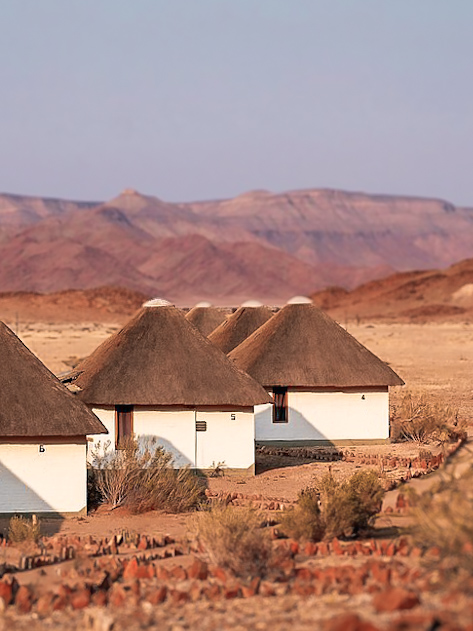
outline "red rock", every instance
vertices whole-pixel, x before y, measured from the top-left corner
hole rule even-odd
[[[146,565],[142,565],[138,566],[136,573],[136,578],[141,579],[146,579],[153,578],[155,575],[155,569],[153,565],[152,564],[148,564]]]
[[[276,591],[274,585],[267,581],[261,581],[261,583],[259,589],[259,594],[262,596],[274,596],[276,595]]]
[[[343,555],[344,551],[338,539],[339,538],[334,537],[331,543],[331,548],[333,552],[337,555]]]
[[[170,591],[170,597],[172,601],[174,604],[185,603],[189,601],[190,597],[188,592],[181,589],[179,590],[175,589]]]
[[[170,572],[171,576],[176,579],[182,581],[186,580],[188,576],[186,571],[182,566],[178,565],[173,568]]]
[[[36,604],[36,611],[40,617],[50,615],[53,608],[53,602],[55,597],[53,593],[51,591],[47,592],[39,598]]]
[[[289,544],[289,548],[290,552],[294,555],[297,555],[299,552],[300,546],[299,548],[299,543],[296,541],[290,541]]]
[[[109,603],[114,607],[120,607],[125,603],[127,595],[124,589],[121,585],[115,583],[110,591],[109,598]]]
[[[222,591],[220,586],[219,585],[214,583],[214,584],[209,585],[204,591],[204,593],[208,600],[213,601],[220,600]]]
[[[378,562],[378,563],[374,562],[371,567],[371,574],[378,584],[382,586],[386,586],[390,584],[391,571],[390,568],[385,566]]]
[[[362,620],[356,613],[345,613],[337,616],[326,622],[324,626],[324,631],[379,631],[379,628],[367,621]]]
[[[212,576],[224,583],[226,582],[228,577],[226,572],[222,567],[218,566],[212,566],[210,569],[210,574],[211,572]]]
[[[296,568],[295,571],[296,580],[301,581],[311,581],[313,577],[312,573],[310,569],[306,567],[299,567],[301,568]]]
[[[0,581],[0,598],[2,598],[5,604],[6,605],[8,605],[12,602],[13,594],[12,584],[4,581]]]
[[[147,598],[147,601],[154,605],[159,604],[165,601],[167,596],[167,587],[163,585],[158,588],[150,593]]]
[[[441,552],[440,548],[436,546],[432,546],[427,550],[426,555],[430,556],[439,557],[440,557],[441,553]]]
[[[329,554],[330,552],[329,548],[326,542],[321,542],[317,544],[318,552],[319,555],[325,556]]]
[[[99,607],[106,606],[108,601],[108,597],[107,592],[103,590],[99,590],[92,595],[92,602],[94,605]]]
[[[170,574],[169,570],[165,567],[160,565],[157,565],[156,570],[156,577],[161,581],[168,581],[170,578]]]
[[[135,556],[126,564],[123,574],[123,578],[126,579],[136,578],[138,570],[138,562]]]
[[[73,609],[82,609],[86,607],[90,604],[91,599],[91,595],[89,589],[85,588],[80,589],[71,596],[70,602]]]
[[[21,585],[16,593],[15,598],[15,604],[21,613],[30,613],[32,606],[32,595],[30,590],[26,585]]]
[[[197,558],[194,558],[193,562],[187,571],[189,578],[194,579],[203,580],[207,580],[209,572],[207,563]]]
[[[422,557],[423,553],[423,551],[420,547],[416,546],[411,549],[410,554],[411,557],[416,558]]]
[[[308,542],[305,546],[304,549],[304,553],[308,556],[315,556],[317,553],[318,547],[316,543],[312,542]]]
[[[240,585],[236,583],[229,584],[227,583],[224,587],[223,591],[223,595],[225,599],[232,599],[237,598],[241,595]]]
[[[148,540],[147,537],[143,536],[140,539],[138,546],[137,546],[139,550],[147,550],[149,546]]]
[[[375,595],[373,599],[373,606],[377,612],[391,612],[399,610],[411,609],[420,603],[418,596],[414,592],[401,588],[390,588]]]

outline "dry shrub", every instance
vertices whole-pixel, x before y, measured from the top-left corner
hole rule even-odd
[[[174,469],[173,455],[157,444],[156,438],[144,438],[139,440],[126,438],[117,450],[111,450],[107,444],[103,451],[94,451],[92,462],[93,477],[97,489],[103,501],[108,503],[114,508],[121,505],[126,506],[136,513],[159,509],[174,513],[187,511],[196,507],[205,499],[204,482],[189,468]]]
[[[15,516],[10,519],[9,525],[8,538],[10,542],[14,543],[33,542],[37,542],[40,537],[40,521],[34,517],[30,519],[22,516]]]
[[[306,489],[299,495],[298,503],[293,511],[283,518],[283,529],[295,538],[310,539],[316,541],[338,537],[355,535],[367,530],[371,524],[373,518],[380,510],[384,493],[380,480],[376,472],[372,470],[357,472],[348,479],[343,481],[337,481],[330,472],[320,480],[315,487]]]
[[[419,444],[435,440],[443,443],[455,440],[461,435],[465,424],[458,419],[458,409],[450,406],[430,402],[425,394],[415,394],[407,391],[402,398],[400,404],[393,406],[392,417],[392,433],[394,439],[413,441]]]
[[[467,570],[469,574],[473,575],[473,472],[469,470],[458,478],[453,475],[443,477],[440,482],[422,494],[412,498],[414,504],[413,513],[415,520],[415,525],[413,529],[413,536],[418,545],[423,548],[434,546],[440,549],[443,568],[456,572],[461,569]]]
[[[300,492],[298,500],[294,510],[290,510],[284,513],[282,519],[282,526],[284,531],[290,534],[290,536],[296,539],[319,541],[323,538],[325,531],[325,526],[319,505],[319,494],[317,490],[313,488],[306,488]]]
[[[262,517],[257,511],[247,508],[236,508],[219,504],[206,511],[200,512],[194,516],[191,526],[192,532],[211,563],[215,564],[227,569],[235,575],[244,578],[265,575],[272,556],[272,546],[267,532],[261,527]]]

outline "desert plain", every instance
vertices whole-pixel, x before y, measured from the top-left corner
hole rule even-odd
[[[408,611],[380,611],[373,605],[376,588],[352,594],[335,588],[316,594],[308,590],[273,592],[268,588],[249,598],[216,597],[208,599],[173,596],[154,606],[151,598],[137,596],[128,603],[109,602],[106,607],[92,605],[76,609],[70,607],[43,615],[35,609],[20,615],[15,607],[9,607],[0,617],[0,630],[35,628],[112,630],[154,628],[178,631],[185,629],[270,629],[278,631],[292,627],[296,629],[444,629],[470,628],[466,624],[473,624],[473,599],[463,594],[451,597],[448,583],[419,595],[420,603]],[[431,401],[458,407],[459,418],[471,426],[473,422],[473,322],[457,320],[416,323],[357,320],[341,322],[351,334],[390,365],[406,382],[405,387],[392,389],[392,405],[396,406],[406,390],[425,393]],[[232,497],[236,510],[249,499],[266,514],[270,526],[274,509],[294,503],[300,490],[330,469],[335,476],[345,477],[367,463],[395,458],[414,461],[419,455],[419,445],[412,443],[394,443],[389,445],[348,448],[353,459],[329,460],[258,452],[256,477],[220,476],[208,479],[208,495],[216,497]],[[67,371],[123,325],[129,314],[124,312],[103,318],[98,310],[86,321],[69,316],[62,322],[59,314],[49,313],[46,321],[35,321],[32,317],[20,318],[11,312],[5,314],[5,320],[31,350],[57,375]],[[184,568],[192,566],[195,550],[187,548],[190,515],[171,515],[158,512],[134,515],[120,508],[112,511],[103,506],[83,519],[44,520],[42,527],[45,534],[93,541],[108,541],[124,532],[157,539],[166,535],[177,545],[184,542],[178,558],[161,558],[157,563],[173,572],[177,564]],[[49,567],[16,573],[20,585],[57,589],[65,582],[73,588],[87,580],[80,564],[91,563],[78,555],[77,559]],[[387,494],[372,537],[398,541],[399,528],[409,524],[409,511],[396,509],[399,491],[395,489]],[[366,560],[331,554],[308,558],[301,547],[295,556],[296,562],[313,568],[338,567],[351,563],[360,564]],[[473,460],[468,442],[453,456],[469,468]],[[426,559],[412,558],[401,550],[403,562],[413,573]],[[385,472],[394,479],[406,473],[406,469],[400,466]],[[443,474],[441,470],[422,476],[424,486]],[[379,552],[385,567],[401,563],[397,558],[386,558]],[[126,563],[133,554],[133,547],[120,553]],[[437,454],[442,450],[437,444],[422,446]]]

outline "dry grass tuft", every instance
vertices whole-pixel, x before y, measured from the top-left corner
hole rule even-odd
[[[370,470],[357,472],[348,479],[343,481],[338,481],[329,473],[320,480],[315,487],[306,489],[299,495],[299,499],[295,509],[283,517],[282,525],[284,530],[294,538],[318,541],[322,539],[329,539],[337,537],[357,535],[367,530],[371,524],[373,518],[380,510],[384,493],[382,485],[376,472]]]
[[[93,485],[104,502],[109,503],[113,508],[123,505],[128,507],[132,512],[140,513],[152,510],[163,510],[174,513],[189,511],[195,508],[205,499],[204,482],[192,471],[188,468],[175,469],[172,455],[157,444],[156,438],[140,439],[126,439],[118,450],[112,450],[107,444],[102,452],[98,450],[94,452],[91,466]]]
[[[413,441],[420,444],[430,441],[437,441],[444,443],[456,440],[463,432],[465,428],[464,422],[459,419],[458,409],[450,406],[430,402],[426,394],[415,394],[407,391],[402,398],[400,404],[393,406],[392,415],[392,430],[393,438],[403,440]]]
[[[191,526],[192,533],[204,551],[210,562],[226,569],[235,575],[244,578],[258,576],[264,576],[268,570],[273,552],[271,542],[267,533],[261,526],[263,520],[261,515],[256,511],[248,508],[236,509],[230,506],[216,505],[209,510],[201,512],[194,516]]]
[[[15,516],[10,519],[9,526],[8,537],[9,541],[16,544],[26,542],[37,542],[40,537],[40,522],[34,517],[30,519],[20,516]]]
[[[435,547],[439,548],[443,567],[456,573],[460,570],[467,570],[469,575],[473,575],[473,472],[469,470],[457,479],[454,475],[444,478],[436,485],[421,495],[410,498],[414,504],[413,513],[415,520],[413,535],[416,542],[422,548]]]

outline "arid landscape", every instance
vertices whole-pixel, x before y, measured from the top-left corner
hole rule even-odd
[[[473,209],[459,208],[444,200],[376,195],[320,189],[274,193],[263,191],[247,192],[233,199],[176,204],[130,190],[105,203],[68,201],[0,194],[0,291],[29,291],[50,292],[73,289],[90,289],[102,286],[121,286],[148,294],[165,296],[181,305],[188,305],[203,299],[231,306],[249,298],[258,298],[270,303],[282,303],[295,294],[305,294],[333,285],[351,289],[366,281],[383,277],[394,271],[441,268],[471,255],[473,236]]]
[[[473,623],[471,591],[457,584],[455,577],[441,578],[443,569],[431,570],[436,550],[421,551],[401,529],[413,523],[403,489],[395,488],[387,494],[375,530],[355,544],[332,541],[328,546],[298,544],[276,537],[272,546],[280,549],[287,578],[269,576],[256,588],[231,578],[227,572],[205,564],[206,556],[192,541],[192,514],[173,515],[156,512],[134,515],[120,508],[110,512],[105,506],[87,516],[58,522],[43,520],[43,532],[51,534],[51,553],[70,547],[76,559],[12,575],[24,587],[16,605],[8,607],[0,618],[0,629],[55,628],[111,630],[142,628],[152,624],[164,629],[286,629],[290,625],[296,628],[350,629],[468,629]],[[445,470],[425,475],[431,465],[420,463],[426,450],[435,458],[446,449],[433,442],[420,446],[411,442],[369,447],[356,446],[335,450],[318,449],[309,454],[259,450],[256,477],[220,476],[207,479],[207,495],[215,501],[224,499],[237,511],[253,505],[277,528],[281,508],[293,506],[299,492],[329,471],[341,480],[361,469],[383,469],[386,480],[414,479],[429,487]],[[348,331],[391,366],[407,383],[403,388],[393,388],[392,405],[397,406],[406,390],[425,393],[431,401],[458,408],[459,418],[469,426],[473,421],[472,400],[473,324],[466,314],[452,318],[426,318],[424,322],[378,318],[346,319]],[[49,296],[8,294],[0,297],[0,317],[19,332],[20,337],[56,375],[66,371],[124,323],[141,301],[143,295],[111,290],[107,292],[66,292]],[[468,443],[459,451],[459,468],[471,467],[471,450]],[[121,576],[108,593],[94,587],[107,576]],[[28,551],[5,548],[5,559],[18,559]],[[64,606],[54,606],[49,593],[62,594]],[[117,553],[103,550],[118,536]],[[270,600],[271,616],[266,615]]]

